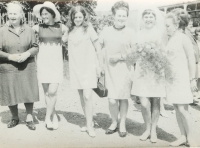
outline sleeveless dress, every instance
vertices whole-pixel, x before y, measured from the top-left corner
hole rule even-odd
[[[193,96],[190,87],[190,78],[189,73],[188,62],[187,57],[185,51],[183,47],[183,42],[188,42],[186,43],[193,51],[193,47],[192,43],[188,37],[184,34],[180,32],[176,32],[170,39],[168,43],[166,48],[168,57],[171,62],[171,68],[173,72],[174,78],[173,77],[174,80],[172,84],[167,84],[167,88],[166,86],[167,92],[167,96],[166,98],[169,103],[176,104],[188,104],[193,102]]]
[[[118,61],[117,63],[113,64],[112,65],[109,61],[110,57],[111,56],[119,54],[121,55],[126,54],[130,51],[132,43],[133,43],[134,36],[135,34],[133,30],[127,27],[121,30],[117,30],[113,27],[106,27],[101,33],[99,39],[99,41],[103,46],[105,50],[105,81],[106,87],[108,90],[108,98],[115,99],[129,99],[130,97],[132,80],[131,82],[131,66],[128,62],[124,61]]]
[[[136,96],[143,97],[166,97],[165,81],[164,80],[159,82],[155,80],[155,75],[152,71],[148,70],[147,69],[147,73],[143,76],[141,74],[140,60],[139,59],[136,63],[135,71],[133,77],[133,82],[131,94]],[[154,27],[151,32],[147,32],[144,30],[139,31],[137,34],[137,43],[142,44],[143,44],[146,42],[155,42],[162,43],[162,37]]]
[[[90,26],[90,24],[85,33],[85,31],[82,27],[73,29],[69,34],[68,41],[69,61],[70,82],[70,84],[71,88],[76,89],[85,89],[96,88],[97,86],[97,72],[96,68],[97,68],[96,62],[97,58],[96,52],[94,47],[93,42],[98,39],[98,37],[95,31],[92,26]]]
[[[53,24],[55,25],[50,25],[40,24],[39,27],[39,52],[37,56],[37,65],[38,75],[38,79],[40,83],[62,83],[63,77],[63,65],[62,46],[61,44],[62,40],[62,29],[61,27],[62,25],[58,23]]]

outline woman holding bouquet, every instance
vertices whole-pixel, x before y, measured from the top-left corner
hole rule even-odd
[[[37,65],[38,79],[40,83],[42,83],[43,88],[45,96],[45,100],[47,107],[45,121],[46,128],[50,130],[57,129],[59,125],[58,124],[58,119],[56,113],[55,107],[57,99],[57,91],[60,83],[62,83],[63,75],[63,67],[62,44],[62,35],[69,30],[68,29],[67,27],[59,23],[60,19],[60,14],[53,3],[48,1],[41,4],[36,5],[33,9],[34,14],[41,20],[45,23],[34,26],[33,25],[33,30],[34,28],[36,34],[38,34],[39,42],[39,52],[37,56]]]
[[[192,43],[188,36],[177,30],[183,21],[179,16],[173,13],[168,13],[166,17],[166,27],[169,38],[166,49],[167,49],[167,55],[169,59],[171,62],[171,67],[173,74],[173,78],[174,80],[172,84],[167,84],[167,101],[173,104],[174,108],[175,108],[177,121],[181,132],[181,137],[177,140],[176,141],[171,143],[170,145],[173,146],[177,146],[188,143],[191,146],[196,146],[196,143],[194,142],[193,135],[193,131],[192,127],[190,113],[189,115],[188,108],[189,104],[193,102],[192,90],[193,91],[197,91],[196,81],[195,76],[195,59],[193,47]]]
[[[132,90],[131,94],[140,97],[142,115],[146,126],[146,128],[145,132],[141,135],[140,140],[144,141],[148,139],[149,138],[152,143],[156,143],[157,141],[157,137],[156,128],[159,117],[160,111],[160,98],[162,97],[166,97],[165,84],[163,79],[157,81],[156,77],[154,72],[149,69],[152,67],[149,67],[145,68],[146,73],[143,73],[143,68],[141,64],[141,59],[138,59],[138,61],[136,61],[136,67],[135,72],[133,77],[133,81]],[[141,30],[138,31],[137,36],[137,44],[135,45],[143,46],[140,48],[143,50],[142,48],[147,48],[149,51],[156,44],[160,46],[161,51],[163,47],[165,42],[164,29],[164,19],[161,14],[159,10],[156,8],[147,8],[140,11],[139,16],[139,26]],[[147,45],[147,47],[142,47],[146,44],[144,43],[153,43],[152,46]],[[145,59],[145,54],[142,53],[144,57]]]
[[[99,41],[104,49],[105,47],[105,69],[106,87],[108,88],[109,108],[112,120],[112,124],[110,126],[106,131],[106,134],[112,134],[116,132],[119,125],[119,136],[124,138],[127,134],[126,127],[125,123],[128,109],[128,100],[130,97],[131,84],[130,71],[130,66],[126,60],[126,55],[131,48],[132,41],[135,35],[134,31],[126,27],[126,21],[128,17],[129,13],[129,6],[126,2],[120,1],[116,2],[112,8],[112,12],[114,17],[114,26],[106,28],[100,33]],[[119,122],[118,120],[118,116],[120,116]]]

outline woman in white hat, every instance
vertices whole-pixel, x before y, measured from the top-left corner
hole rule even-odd
[[[40,4],[36,5],[33,9],[33,11],[37,18],[43,20],[43,24],[40,24],[33,27],[33,28],[38,35],[39,39],[39,52],[37,56],[37,61],[38,79],[40,83],[42,83],[43,88],[45,95],[45,100],[47,105],[47,109],[46,113],[45,122],[47,129],[51,129],[50,130],[59,128],[58,127],[58,119],[55,110],[55,106],[57,98],[57,92],[59,84],[62,82],[63,76],[63,68],[62,45],[62,37],[64,33],[68,31],[67,27],[59,23],[60,19],[60,15],[58,11],[53,3],[47,1],[42,4]]]

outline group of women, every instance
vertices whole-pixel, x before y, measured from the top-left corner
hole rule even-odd
[[[112,134],[118,131],[120,137],[125,137],[127,134],[125,123],[128,109],[128,100],[131,94],[140,97],[142,115],[145,123],[146,128],[145,132],[141,135],[140,140],[146,140],[149,138],[152,143],[157,142],[157,137],[156,128],[159,117],[160,109],[160,98],[166,97],[167,101],[173,104],[176,112],[177,121],[181,132],[181,137],[169,145],[176,146],[188,143],[191,146],[195,145],[193,138],[193,133],[190,116],[188,109],[188,105],[193,102],[192,91],[197,91],[195,75],[196,70],[194,52],[192,42],[185,33],[185,27],[187,27],[187,19],[181,19],[188,16],[183,10],[178,10],[168,13],[164,18],[157,8],[145,8],[140,10],[138,17],[139,31],[135,33],[132,29],[126,27],[126,23],[129,13],[129,4],[123,1],[119,1],[114,4],[111,10],[114,18],[114,25],[110,27],[105,27],[99,36],[88,22],[88,17],[87,13],[83,7],[79,6],[74,7],[70,10],[68,26],[58,23],[60,20],[60,15],[54,4],[50,2],[45,2],[34,7],[33,11],[38,18],[43,20],[43,24],[36,25],[32,29],[25,25],[23,21],[24,16],[22,8],[19,4],[9,3],[7,9],[9,21],[5,26],[0,29],[0,101],[1,105],[9,107],[12,115],[12,119],[8,124],[8,128],[14,127],[19,123],[18,110],[17,104],[24,103],[26,108],[27,114],[26,124],[29,129],[33,130],[37,129],[34,124],[32,115],[34,102],[39,101],[39,95],[37,80],[42,84],[47,107],[45,121],[46,128],[52,130],[58,129],[58,118],[56,114],[55,106],[57,99],[57,92],[59,85],[62,81],[63,75],[62,44],[68,41],[70,82],[71,87],[78,90],[83,111],[86,118],[86,126],[80,130],[88,132],[89,136],[93,137],[97,136],[94,129],[92,96],[93,88],[97,88],[97,80],[101,75],[105,75],[106,88],[108,89],[108,94],[109,108],[112,120],[110,127],[106,130],[106,134]],[[155,77],[153,72],[147,69],[147,73],[141,77],[141,72],[140,59],[133,68],[127,60],[127,55],[133,50],[136,43],[141,44],[146,42],[158,42],[164,50],[171,63],[171,67],[175,81],[171,84],[156,81]],[[102,63],[104,54],[105,65]],[[37,63],[35,63],[34,56],[37,55],[36,58]],[[102,55],[102,49],[106,52]],[[37,33],[38,41],[36,41],[36,35]]]

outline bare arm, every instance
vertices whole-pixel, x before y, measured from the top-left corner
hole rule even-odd
[[[184,36],[183,41],[183,45],[186,55],[188,62],[190,77],[190,79],[194,79],[195,77],[195,73],[196,69],[195,64],[195,56],[192,43],[188,37],[186,36]]]
[[[62,40],[64,43],[68,41],[68,32],[69,30],[67,26],[66,28],[66,26],[62,24],[62,31],[63,37],[62,35]]]

